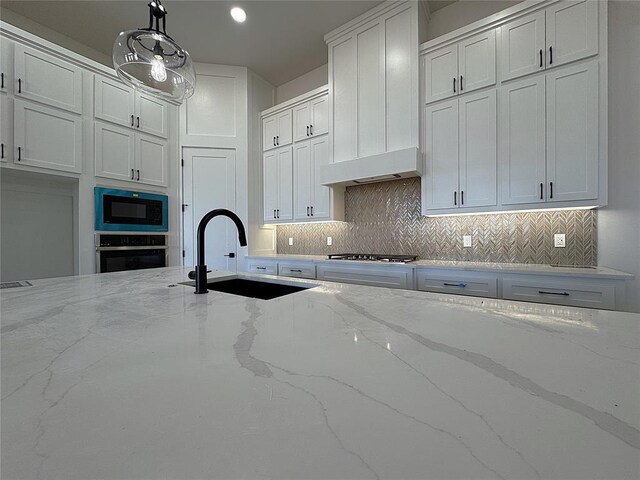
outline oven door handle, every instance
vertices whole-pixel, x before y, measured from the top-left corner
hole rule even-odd
[[[166,245],[160,245],[156,246],[128,246],[106,247],[96,246],[96,251],[124,251],[154,250],[167,249],[170,247]]]

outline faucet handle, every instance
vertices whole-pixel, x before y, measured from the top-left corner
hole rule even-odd
[[[195,278],[195,271],[190,271],[188,274],[188,278],[192,280],[196,279]],[[210,273],[211,271],[212,270],[207,270],[207,273]]]

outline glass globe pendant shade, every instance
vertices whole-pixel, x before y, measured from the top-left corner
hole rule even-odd
[[[157,1],[153,1],[149,4],[150,10],[150,22],[151,26],[147,29],[140,29],[121,32],[114,43],[113,54],[113,64],[117,74],[123,81],[134,88],[168,100],[181,102],[192,95],[195,89],[196,77],[194,68],[188,52],[179,46],[169,35],[159,30],[159,20],[165,21],[166,9]],[[156,21],[156,28],[152,28],[154,17]]]

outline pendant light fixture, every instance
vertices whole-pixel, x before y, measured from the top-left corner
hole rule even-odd
[[[189,97],[194,93],[196,77],[194,68],[188,52],[179,46],[166,32],[166,10],[159,0],[152,0],[149,4],[149,27],[121,32],[115,42],[113,49],[113,64],[118,76],[126,83],[134,88],[166,99],[180,102]],[[159,28],[162,21],[162,30]]]

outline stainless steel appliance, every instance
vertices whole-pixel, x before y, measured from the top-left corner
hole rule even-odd
[[[167,267],[167,235],[157,234],[107,234],[97,233],[95,237],[97,273],[101,273],[163,267]]]
[[[328,254],[328,260],[345,260],[368,261],[380,262],[397,263],[408,263],[416,260],[418,256],[412,255],[396,255],[374,254],[340,253],[342,254]]]

